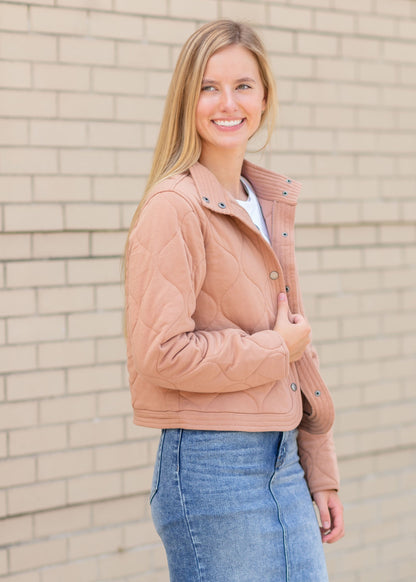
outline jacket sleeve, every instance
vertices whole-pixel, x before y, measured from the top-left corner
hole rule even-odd
[[[196,392],[217,393],[243,390],[283,378],[289,373],[289,355],[286,345],[280,335],[271,329],[249,334],[238,328],[206,330],[196,329],[194,317],[198,295],[203,285],[205,273],[205,248],[200,216],[188,201],[175,192],[163,192],[152,197],[142,210],[138,223],[130,236],[126,264],[126,329],[135,368],[140,375],[152,383],[167,388]]]
[[[322,434],[312,434],[302,429],[299,429],[298,436],[298,445],[300,461],[305,473],[305,477],[311,494],[321,491],[328,490],[338,490],[340,485],[339,480],[339,474],[334,444],[332,429],[326,433]]]

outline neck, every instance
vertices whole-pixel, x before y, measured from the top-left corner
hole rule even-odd
[[[246,199],[247,197],[241,184],[240,179],[242,167],[244,159],[244,153],[238,154],[231,152],[225,156],[223,151],[216,151],[214,152],[202,152],[199,162],[206,167],[212,172],[223,187],[233,196],[238,199]]]

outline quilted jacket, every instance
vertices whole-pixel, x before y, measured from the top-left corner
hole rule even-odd
[[[291,312],[303,312],[294,253],[294,215],[300,183],[244,161],[242,173],[253,186],[261,205],[272,245],[266,242],[247,214],[207,168],[198,162],[186,173],[169,178],[155,186],[148,196],[129,239],[126,267],[126,310],[128,367],[135,423],[149,427],[222,430],[263,431],[299,429],[298,436],[300,458],[311,492],[338,488],[338,475],[331,428],[335,417],[331,397],[319,373],[317,359],[312,349],[308,348],[298,362],[290,364],[287,347],[279,334],[273,330],[277,314],[277,297],[280,292],[286,292]]]

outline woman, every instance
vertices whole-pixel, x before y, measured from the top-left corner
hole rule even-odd
[[[342,507],[337,495],[338,475],[332,438],[333,408],[329,393],[319,374],[315,355],[310,346],[310,327],[303,314],[294,256],[294,211],[300,186],[297,182],[244,161],[248,141],[267,120],[270,136],[275,122],[276,102],[274,83],[261,41],[249,26],[230,21],[218,21],[200,27],[183,47],[172,79],[146,194],[133,219],[126,250],[126,306],[128,363],[135,423],[162,429],[151,494],[152,517],[166,549],[171,582],[325,582],[327,578],[322,542],[333,543],[343,535]],[[311,495],[317,504],[321,522],[321,532],[314,511]]]

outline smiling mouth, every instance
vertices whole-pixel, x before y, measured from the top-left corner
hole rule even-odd
[[[244,118],[240,119],[234,120],[212,120],[214,124],[220,127],[235,127],[240,125],[244,122]]]

